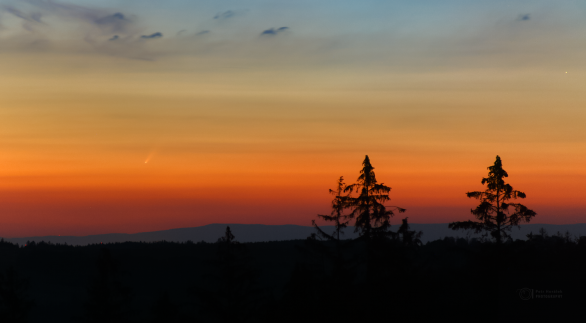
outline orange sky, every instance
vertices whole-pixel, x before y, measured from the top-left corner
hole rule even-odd
[[[473,22],[468,33],[455,33],[471,21],[448,23],[451,13],[440,11],[441,28],[435,29],[418,16],[403,29],[393,29],[382,19],[371,22],[380,28],[372,31],[359,23],[366,18],[356,18],[356,34],[334,29],[342,23],[332,17],[328,28],[303,29],[290,20],[286,33],[266,36],[248,33],[258,21],[239,11],[240,22],[210,22],[208,39],[170,36],[171,22],[166,18],[155,19],[165,36],[160,39],[140,40],[148,24],[130,28],[94,26],[69,12],[20,7],[19,11],[43,10],[45,26],[3,12],[5,28],[0,33],[2,71],[0,75],[0,236],[75,235],[121,232],[131,233],[218,223],[310,224],[317,213],[328,213],[331,197],[328,192],[342,175],[349,184],[357,178],[365,155],[369,154],[379,181],[392,187],[391,204],[405,207],[411,223],[441,223],[468,219],[476,201],[465,198],[466,191],[484,189],[480,183],[498,153],[509,175],[508,182],[529,196],[522,202],[538,213],[534,223],[584,223],[586,204],[583,187],[586,182],[586,103],[583,35],[569,31],[579,20],[570,14],[574,7],[549,12],[537,4],[509,13],[493,13]],[[126,33],[125,43],[115,45],[106,42],[112,32]],[[89,4],[86,9],[97,16],[129,8],[93,8]],[[516,16],[525,10],[535,13],[526,21]],[[59,25],[58,18],[68,16],[67,25]],[[557,20],[564,11],[568,20]],[[242,30],[237,26],[251,18]],[[402,213],[391,224],[399,224]]]

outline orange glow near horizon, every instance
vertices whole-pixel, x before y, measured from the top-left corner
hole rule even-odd
[[[176,176],[164,181],[159,178],[143,179],[129,177],[101,182],[81,178],[80,182],[86,182],[86,187],[68,187],[68,179],[59,179],[60,187],[50,183],[57,178],[31,179],[31,184],[37,184],[36,188],[26,185],[19,188],[3,187],[0,191],[0,214],[19,214],[15,221],[6,223],[3,227],[5,237],[60,234],[65,235],[81,235],[117,232],[131,233],[197,226],[213,223],[248,223],[309,225],[318,213],[329,213],[330,196],[326,190],[335,186],[334,176],[306,173],[290,174],[285,172],[280,174],[219,174],[204,176],[191,175],[187,178],[198,182],[190,185],[182,178]],[[391,223],[398,224],[401,218],[408,216],[411,223],[443,223],[471,218],[469,211],[477,202],[465,197],[465,191],[483,189],[480,180],[485,174],[416,174],[394,175],[380,171],[375,159],[371,157],[379,180],[392,187],[390,204],[407,208],[406,214],[397,214]],[[543,176],[537,181],[529,174],[508,177],[514,187],[527,193],[528,197],[523,202],[538,212],[535,223],[561,224],[582,222],[581,212],[583,208],[579,183],[586,179],[572,176]],[[355,169],[354,176],[345,175],[346,182],[351,182],[359,173]],[[553,205],[547,201],[554,201],[561,206]],[[76,184],[74,178],[70,178],[71,183]],[[574,182],[574,187],[567,185]]]

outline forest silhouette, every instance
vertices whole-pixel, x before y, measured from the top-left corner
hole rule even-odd
[[[391,219],[409,210],[389,204],[391,187],[377,181],[371,159],[366,155],[356,182],[347,185],[342,177],[338,178],[337,187],[329,190],[333,197],[329,216],[320,214],[310,222],[316,231],[304,240],[240,243],[228,225],[224,234],[214,243],[188,241],[184,243],[162,241],[154,243],[133,242],[76,246],[29,241],[24,247],[0,239],[0,322],[337,322],[475,320],[487,322],[540,320],[575,321],[582,318],[584,279],[586,268],[586,238],[559,233],[551,235],[544,230],[527,235],[527,240],[513,240],[509,234],[512,227],[529,222],[538,214],[514,200],[527,196],[503,181],[508,175],[499,156],[481,181],[487,190],[465,193],[481,202],[471,213],[475,220],[449,223],[452,230],[468,230],[485,235],[475,239],[447,238],[421,243],[422,233],[410,229],[407,216],[392,231]],[[357,239],[343,239],[343,229],[352,226],[359,235]],[[315,220],[334,223],[334,232],[325,232]]]

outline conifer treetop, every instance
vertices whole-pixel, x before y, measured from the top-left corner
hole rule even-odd
[[[394,216],[394,212],[386,207],[384,203],[390,200],[389,194],[392,188],[381,183],[377,183],[373,167],[367,154],[362,164],[363,167],[357,180],[357,183],[346,186],[343,192],[354,192],[359,193],[358,197],[352,197],[348,196],[345,200],[347,206],[353,210],[346,216],[350,219],[356,219],[355,226],[355,232],[361,231],[361,236],[368,238],[373,234],[387,234],[390,226],[390,217]],[[405,212],[405,209],[394,206],[389,207],[394,208],[400,213]]]
[[[360,175],[357,180],[358,182],[367,187],[369,187],[376,184],[377,182],[374,171],[374,167],[371,164],[368,155],[366,155],[364,160],[362,164],[363,166],[362,170],[360,171]]]
[[[509,199],[526,198],[526,193],[516,190],[514,190],[510,184],[505,183],[504,178],[509,176],[503,167],[501,158],[497,155],[494,164],[488,167],[489,172],[488,177],[482,178],[482,185],[487,184],[486,191],[475,191],[466,193],[467,197],[477,199],[481,202],[475,209],[470,210],[478,221],[462,221],[450,223],[448,227],[455,230],[462,229],[471,229],[478,233],[485,231],[489,232],[494,239],[500,244],[504,238],[508,238],[512,226],[519,226],[520,223],[528,223],[537,214],[520,203],[509,203]]]

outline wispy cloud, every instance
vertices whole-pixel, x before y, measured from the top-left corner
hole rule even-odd
[[[24,12],[13,6],[5,5],[0,7],[2,10],[10,14],[23,20],[22,27],[26,30],[30,32],[35,32],[35,27],[40,26],[44,24],[41,19],[42,15],[39,11],[28,12]]]
[[[230,10],[224,12],[216,14],[214,17],[214,19],[222,20],[223,19],[228,19],[233,17],[238,14],[234,11]]]
[[[272,36],[276,35],[289,29],[289,27],[282,27],[278,28],[272,28],[265,30],[261,33],[261,35],[265,35]]]
[[[73,4],[57,2],[52,0],[22,0],[22,2],[37,8],[48,14],[56,15],[62,17],[67,17],[73,19],[77,19],[89,22],[94,23],[101,18],[107,15],[106,10],[91,8]]]
[[[162,33],[155,33],[141,37],[141,31],[144,27],[137,23],[136,16],[123,13],[117,10],[89,7],[50,0],[21,0],[10,5],[0,6],[0,11],[19,18],[23,20],[22,29],[18,30],[17,25],[11,24],[10,29],[11,38],[4,40],[3,45],[16,47],[25,50],[40,51],[48,48],[57,49],[62,45],[72,50],[86,51],[88,43],[97,52],[101,52],[111,55],[129,57],[148,57],[149,55],[145,53],[146,49],[136,39],[149,39],[162,37]],[[22,33],[23,29],[29,33]],[[109,42],[113,45],[104,45]]]
[[[103,35],[136,32],[133,28],[133,20],[126,15],[120,12],[113,12],[107,9],[86,7],[68,3],[63,3],[52,0],[22,0],[17,2],[18,6],[3,5],[0,10],[9,13],[26,21],[31,23],[60,24],[71,22],[76,23],[78,27],[76,31],[85,30],[90,39],[98,34]],[[41,18],[48,18],[41,20]]]
[[[163,36],[164,35],[160,32],[156,32],[150,35],[143,35],[139,38],[144,39],[149,39],[162,38]]]
[[[28,13],[23,12],[20,10],[14,7],[5,5],[6,6],[2,6],[2,9],[7,12],[13,15],[26,21],[32,22],[36,22],[41,23],[41,18],[42,14],[38,12]]]
[[[119,12],[114,14],[102,17],[95,20],[95,23],[99,26],[106,29],[110,32],[122,32],[126,31],[131,22],[124,14]]]

